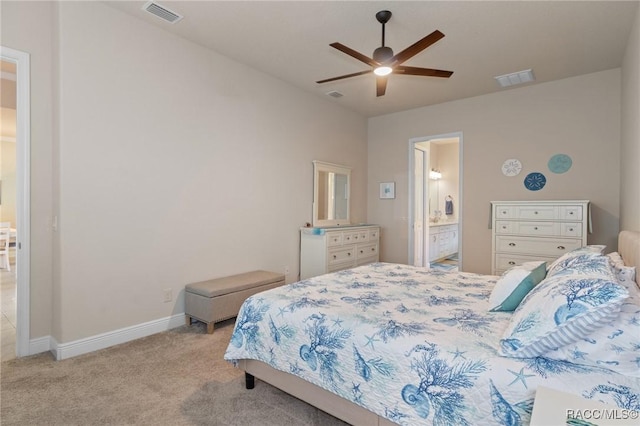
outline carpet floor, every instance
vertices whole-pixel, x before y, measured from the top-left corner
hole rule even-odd
[[[197,323],[190,327],[185,326],[120,345],[65,360],[55,361],[50,352],[0,363],[0,424],[5,425],[267,425],[279,426],[292,425],[347,425],[341,421],[257,379],[255,389],[246,390],[244,386],[244,373],[222,359],[233,328],[233,319],[217,324],[213,335],[206,334],[205,324]]]

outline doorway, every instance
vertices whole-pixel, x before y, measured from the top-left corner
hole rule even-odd
[[[29,182],[30,170],[30,113],[29,96],[30,84],[29,78],[30,57],[27,53],[0,46],[1,98],[2,105],[0,158],[0,221],[11,222],[13,236],[10,251],[10,270],[2,269],[2,309],[3,313],[2,334],[3,339],[6,332],[14,332],[13,338],[8,340],[14,344],[13,357],[30,355],[29,319],[30,261],[29,237],[30,233],[30,186]],[[5,361],[5,349],[3,341],[2,356]],[[5,328],[10,324],[14,330]]]
[[[409,143],[409,204],[409,263],[418,266],[452,271],[461,270],[462,260],[461,246],[462,198],[462,132],[411,139]]]

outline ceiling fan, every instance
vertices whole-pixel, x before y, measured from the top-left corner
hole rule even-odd
[[[376,76],[376,96],[379,97],[384,95],[386,91],[387,81],[387,76],[392,73],[398,74],[437,77],[449,78],[454,72],[435,69],[405,66],[401,64],[444,37],[444,34],[437,30],[426,36],[412,45],[395,55],[393,54],[393,50],[385,45],[385,25],[393,15],[389,10],[383,10],[376,13],[376,18],[382,25],[382,46],[375,49],[372,59],[338,42],[331,43],[330,46],[372,67],[372,69],[322,80],[316,82],[319,84],[366,74],[373,72]]]

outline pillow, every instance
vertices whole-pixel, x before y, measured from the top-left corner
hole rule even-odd
[[[606,255],[608,258],[615,274],[619,282],[629,290],[633,289],[633,287],[637,288],[636,277],[636,267],[626,266],[621,256],[618,252],[613,252]]]
[[[546,262],[542,261],[527,262],[509,269],[503,274],[494,287],[490,296],[490,311],[514,311],[526,295],[540,282],[544,279],[546,272]]]
[[[547,353],[545,357],[556,360],[592,366],[603,367],[624,375],[640,378],[640,292],[635,292],[631,297],[624,302],[617,318],[612,322],[601,327],[588,336],[573,343]]]
[[[606,246],[604,245],[588,245],[563,254],[549,265],[547,272],[547,276],[552,276],[559,270],[568,267],[571,263],[587,259],[590,257],[595,256],[602,255]]]
[[[605,256],[599,255],[593,258],[593,262],[584,262],[553,276],[548,276],[526,296],[515,311],[500,341],[502,355],[518,358],[534,357],[585,338],[595,330],[612,321],[618,316],[623,302],[629,295],[627,289],[618,284]],[[601,266],[606,261],[606,267]]]

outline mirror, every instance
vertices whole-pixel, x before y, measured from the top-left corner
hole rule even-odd
[[[350,180],[351,170],[350,168],[334,164],[317,161],[313,161],[314,169],[314,191],[313,214],[313,226],[337,226],[350,224],[349,209]]]

